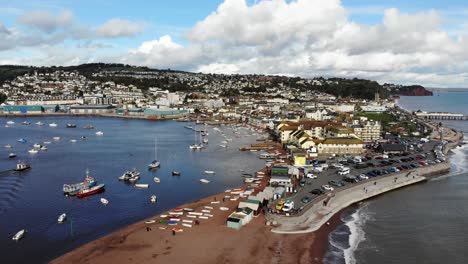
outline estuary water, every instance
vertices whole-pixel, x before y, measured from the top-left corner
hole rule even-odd
[[[256,158],[258,154],[251,152],[240,152],[238,147],[255,142],[256,136],[252,131],[242,128],[235,132],[231,127],[221,126],[220,132],[208,126],[209,135],[207,148],[201,151],[191,151],[188,146],[200,140],[195,132],[183,126],[196,124],[170,121],[123,120],[114,118],[53,117],[31,118],[0,118],[0,172],[14,168],[19,159],[31,164],[32,170],[20,173],[10,172],[0,173],[0,241],[1,263],[44,263],[87,242],[94,240],[111,232],[184,203],[205,197],[243,184],[240,170],[252,173],[262,168],[265,163]],[[104,193],[81,199],[63,196],[62,187],[63,183],[76,183],[82,181],[87,170],[101,183],[107,185]],[[150,183],[149,189],[138,189],[119,181],[118,177],[126,171],[135,168],[142,173],[139,183]],[[48,150],[34,155],[27,153],[34,143],[42,143],[49,140]],[[147,165],[156,157],[161,163],[161,169],[148,172]],[[23,239],[17,242],[12,241],[11,237],[22,228],[28,231]],[[64,212],[69,215],[65,224],[57,224],[57,217]],[[151,194],[156,194],[159,201],[155,204],[150,203]],[[101,196],[110,201],[106,207],[100,203]],[[14,160],[7,158],[11,151],[19,156]],[[171,176],[171,170],[179,170],[182,176]],[[78,128],[65,128],[66,123],[75,123]],[[201,177],[210,180],[210,184],[200,184]],[[229,138],[226,148],[220,146],[225,138]],[[217,174],[205,175],[204,170],[213,170]],[[85,124],[92,124],[96,129],[84,129]],[[8,120],[15,121],[14,125],[4,127]],[[152,179],[156,176],[162,180],[158,185]],[[102,131],[104,136],[96,136],[95,131]],[[20,138],[26,138],[26,143],[16,142]],[[51,122],[57,123],[58,127],[48,127]],[[46,126],[34,125],[41,120]],[[31,125],[21,125],[26,119]],[[60,137],[60,141],[53,141],[52,137]],[[8,143],[12,149],[5,148]]]
[[[468,264],[468,256],[466,252],[466,244],[468,240],[468,163],[468,148],[464,145],[451,152],[452,171],[448,174],[425,183],[407,187],[397,191],[382,195],[349,209],[341,215],[344,224],[340,225],[329,237],[329,249],[323,263],[394,264],[411,264],[415,263],[436,264],[442,263],[459,264]],[[431,97],[401,97],[398,102],[398,106],[411,111],[442,111],[462,113],[468,114],[468,93],[460,92],[440,92]],[[448,121],[443,124],[465,132],[465,142],[468,134],[468,121]]]

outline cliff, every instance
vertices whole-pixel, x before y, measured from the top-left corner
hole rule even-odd
[[[410,86],[405,86],[399,89],[399,95],[408,96],[433,96],[433,92],[426,89],[422,86],[418,85],[414,85]]]

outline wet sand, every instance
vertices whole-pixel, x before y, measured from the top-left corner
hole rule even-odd
[[[339,213],[330,221],[330,225],[325,225],[316,232],[308,234],[288,235],[270,233],[270,227],[265,225],[265,220],[262,214],[254,218],[250,223],[239,230],[235,230],[226,227],[226,218],[233,210],[225,211],[218,210],[219,206],[224,206],[234,210],[239,201],[230,201],[222,202],[223,193],[190,203],[183,206],[199,211],[207,206],[215,207],[212,211],[213,217],[207,220],[199,219],[200,223],[191,228],[180,226],[184,231],[173,235],[170,226],[163,224],[147,224],[143,221],[124,228],[74,250],[52,261],[51,263],[172,263],[310,263],[321,263],[328,246],[328,234],[341,222]],[[210,204],[215,198],[220,204]],[[146,227],[150,227],[152,231],[147,231]],[[164,231],[158,227],[167,227]],[[160,219],[155,217],[150,219]]]

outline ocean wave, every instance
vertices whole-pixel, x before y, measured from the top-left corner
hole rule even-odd
[[[355,210],[355,211],[348,214],[343,214],[341,219],[344,223],[336,228],[329,236],[329,248],[323,260],[323,264],[334,264],[338,263],[349,264],[355,264],[356,260],[354,254],[360,243],[365,240],[365,234],[363,227],[368,220],[372,219],[372,214],[366,209],[371,202],[360,203],[360,207]]]
[[[468,145],[462,145],[450,150],[453,152],[450,156],[450,160],[452,167],[450,173],[447,174],[442,176],[431,179],[431,181],[436,181],[445,179],[449,177],[457,176],[465,173],[468,172],[468,164],[467,160],[468,154]]]

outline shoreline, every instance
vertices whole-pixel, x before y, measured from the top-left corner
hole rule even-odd
[[[132,262],[141,263],[152,263],[156,261],[163,263],[173,263],[186,262],[187,258],[193,263],[321,263],[328,249],[330,233],[343,223],[341,219],[342,213],[359,203],[354,203],[336,212],[327,222],[314,232],[299,234],[278,234],[271,231],[272,227],[265,225],[267,220],[262,213],[250,223],[239,230],[230,229],[226,225],[227,216],[237,207],[238,201],[227,201],[221,205],[229,207],[230,211],[217,211],[215,216],[205,222],[201,221],[200,225],[189,228],[184,228],[184,232],[178,233],[174,236],[166,229],[159,229],[160,224],[151,225],[152,231],[146,231],[145,219],[113,232],[79,247],[54,259],[49,263],[99,263],[103,262],[124,263]],[[198,209],[208,206],[215,200],[219,202],[226,193],[221,192],[217,194],[181,205],[182,209],[187,207]],[[458,146],[463,138],[463,133],[454,129],[446,127],[454,132],[457,137],[450,143],[446,145],[448,151]],[[430,126],[429,122],[423,121],[426,125]],[[400,107],[404,112],[408,111]],[[158,218],[155,216],[149,219]],[[167,214],[170,210],[162,214]]]

